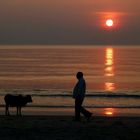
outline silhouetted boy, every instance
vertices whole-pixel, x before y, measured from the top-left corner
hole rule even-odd
[[[86,118],[88,121],[91,117],[92,113],[91,113],[82,107],[82,103],[83,103],[85,97],[86,87],[86,83],[83,77],[83,73],[82,72],[78,72],[76,75],[77,79],[78,79],[78,81],[74,88],[73,93],[73,97],[75,100],[75,121],[80,121],[80,113],[82,113]]]

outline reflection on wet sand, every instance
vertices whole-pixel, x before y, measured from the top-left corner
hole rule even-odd
[[[113,108],[105,108],[104,113],[104,115],[109,116],[113,116],[115,111],[115,109]]]

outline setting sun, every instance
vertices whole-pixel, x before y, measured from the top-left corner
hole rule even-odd
[[[106,22],[106,26],[111,27],[113,26],[113,20],[111,19],[107,19]]]

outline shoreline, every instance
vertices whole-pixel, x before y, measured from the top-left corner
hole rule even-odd
[[[93,113],[93,117],[140,117],[140,109],[138,108],[85,108],[87,109],[91,112]],[[23,108],[22,109],[22,115],[25,116],[31,116],[29,115],[37,116],[41,116],[39,115],[46,116],[74,116],[74,110],[75,112],[74,108],[37,108],[25,107]],[[10,114],[15,116],[16,114],[16,107],[11,107],[9,108]],[[5,108],[3,107],[4,108],[0,108],[0,115],[5,115]]]

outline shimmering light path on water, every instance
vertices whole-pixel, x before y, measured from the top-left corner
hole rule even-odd
[[[76,71],[83,71],[87,82],[87,87],[88,91],[123,91],[127,92],[131,91],[135,91],[139,92],[140,88],[139,84],[140,82],[140,48],[137,46],[83,46],[0,46],[0,89],[43,89],[52,90],[71,91],[76,81],[75,76]]]

